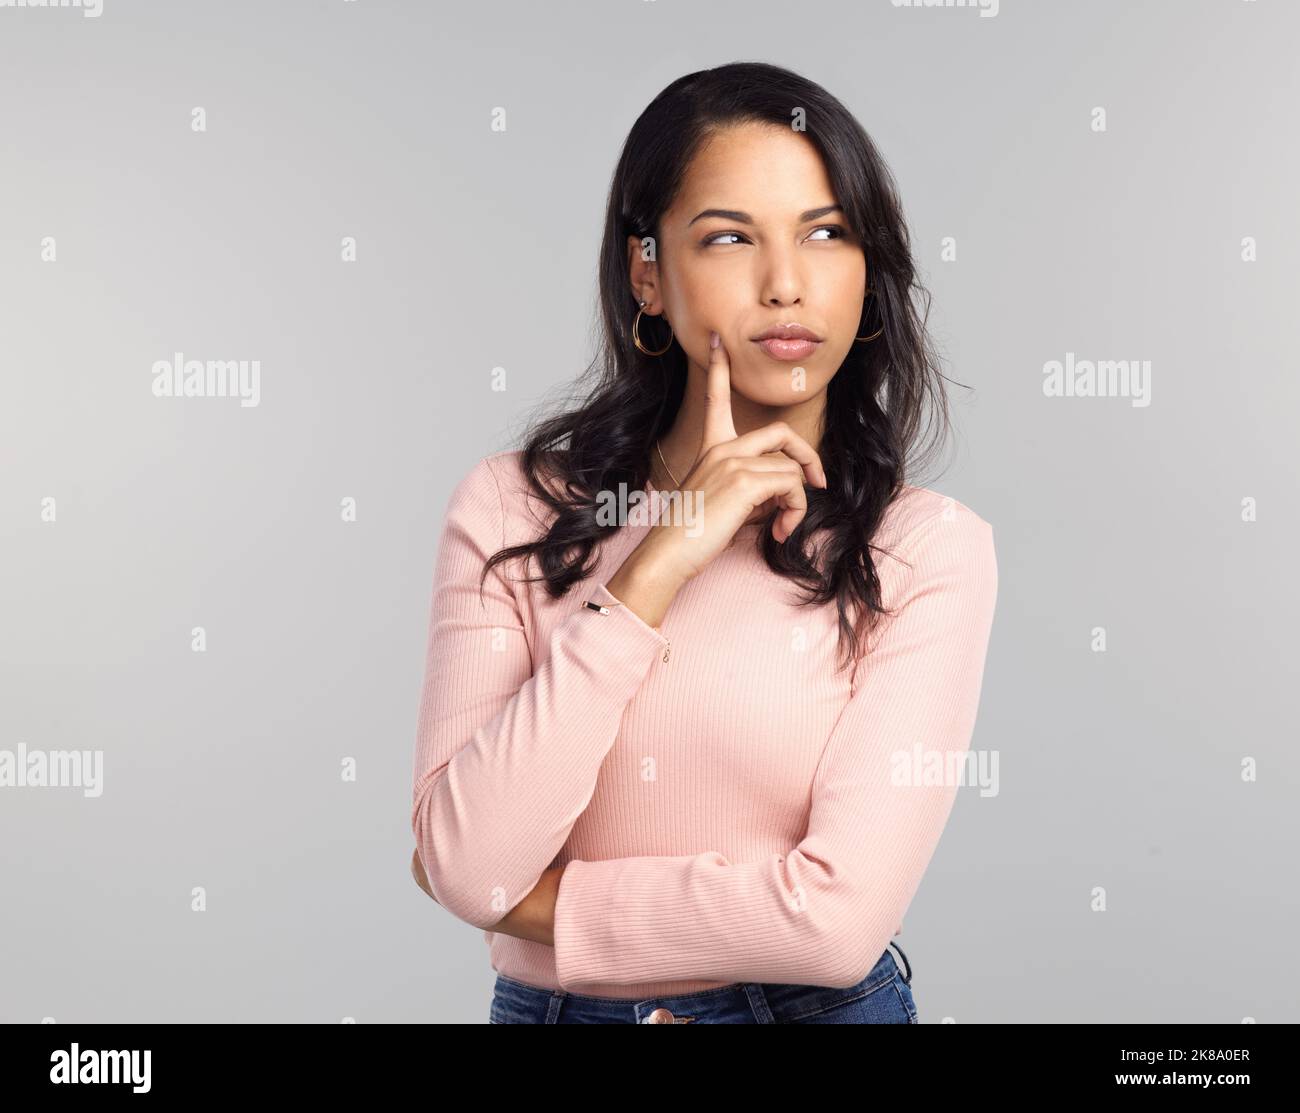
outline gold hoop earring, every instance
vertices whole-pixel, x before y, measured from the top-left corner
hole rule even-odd
[[[862,337],[855,337],[855,341],[870,341],[879,337],[884,332],[883,326],[870,336]],[[867,297],[871,296],[874,291],[868,290],[867,293]],[[864,307],[866,304],[867,298],[864,297]]]
[[[673,332],[670,325],[670,336],[666,345],[660,351],[653,351],[646,348],[642,343],[639,336],[639,324],[647,301],[639,300],[639,308],[632,324],[632,334],[635,346],[644,353],[651,356],[659,356],[663,354],[671,347],[673,340]]]

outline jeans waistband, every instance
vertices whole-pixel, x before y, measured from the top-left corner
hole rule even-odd
[[[599,997],[529,985],[498,973],[493,1009],[495,1015],[525,1018],[537,1023],[556,1023],[562,1006],[594,1021],[648,1023],[686,1023],[699,1020],[772,1023],[797,1020],[870,995],[897,978],[910,987],[912,972],[907,956],[893,940],[889,945],[903,958],[901,967],[888,948],[868,974],[852,986],[836,987],[775,983],[737,983],[695,993],[637,998]]]

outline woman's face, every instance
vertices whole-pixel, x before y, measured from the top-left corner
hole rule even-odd
[[[706,142],[689,166],[676,201],[662,217],[656,264],[639,263],[642,244],[633,237],[630,242],[633,288],[667,318],[677,341],[700,369],[708,365],[710,330],[718,331],[729,355],[733,389],[757,404],[784,408],[811,400],[823,390],[851,348],[861,320],[866,287],[866,262],[861,246],[838,209],[821,157],[812,143],[796,131],[771,124],[744,124],[727,129]],[[770,351],[753,339],[773,325],[801,324],[821,339],[809,352],[775,344]]]

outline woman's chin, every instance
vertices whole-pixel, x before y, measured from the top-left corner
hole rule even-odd
[[[755,405],[776,409],[783,409],[806,402],[815,395],[822,379],[816,377],[813,370],[803,365],[764,359],[738,370],[733,366],[730,382],[733,392]],[[799,368],[803,373],[797,380],[791,371]]]

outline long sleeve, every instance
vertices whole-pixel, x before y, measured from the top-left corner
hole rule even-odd
[[[561,879],[555,914],[555,971],[562,989],[580,993],[587,984],[619,985],[658,980],[689,979],[850,986],[865,976],[887,947],[929,864],[956,797],[953,769],[964,761],[973,731],[996,600],[997,571],[991,526],[959,503],[914,526],[899,548],[905,564],[888,616],[873,630],[871,653],[857,660],[853,692],[829,736],[815,773],[807,832],[796,847],[763,860],[732,863],[721,852],[569,862]]]
[[[450,496],[436,562],[414,758],[412,829],[434,896],[453,915],[480,928],[491,928],[528,894],[563,847],[574,824],[591,800],[602,761],[616,739],[623,711],[663,652],[667,639],[628,608],[620,605],[604,616],[581,607],[581,601],[618,602],[602,583],[579,584],[573,591],[575,610],[556,625],[550,637],[549,657],[534,671],[521,608],[502,571],[516,562],[495,566],[478,592],[485,559],[506,544],[506,520],[499,482],[488,457],[465,476]]]

